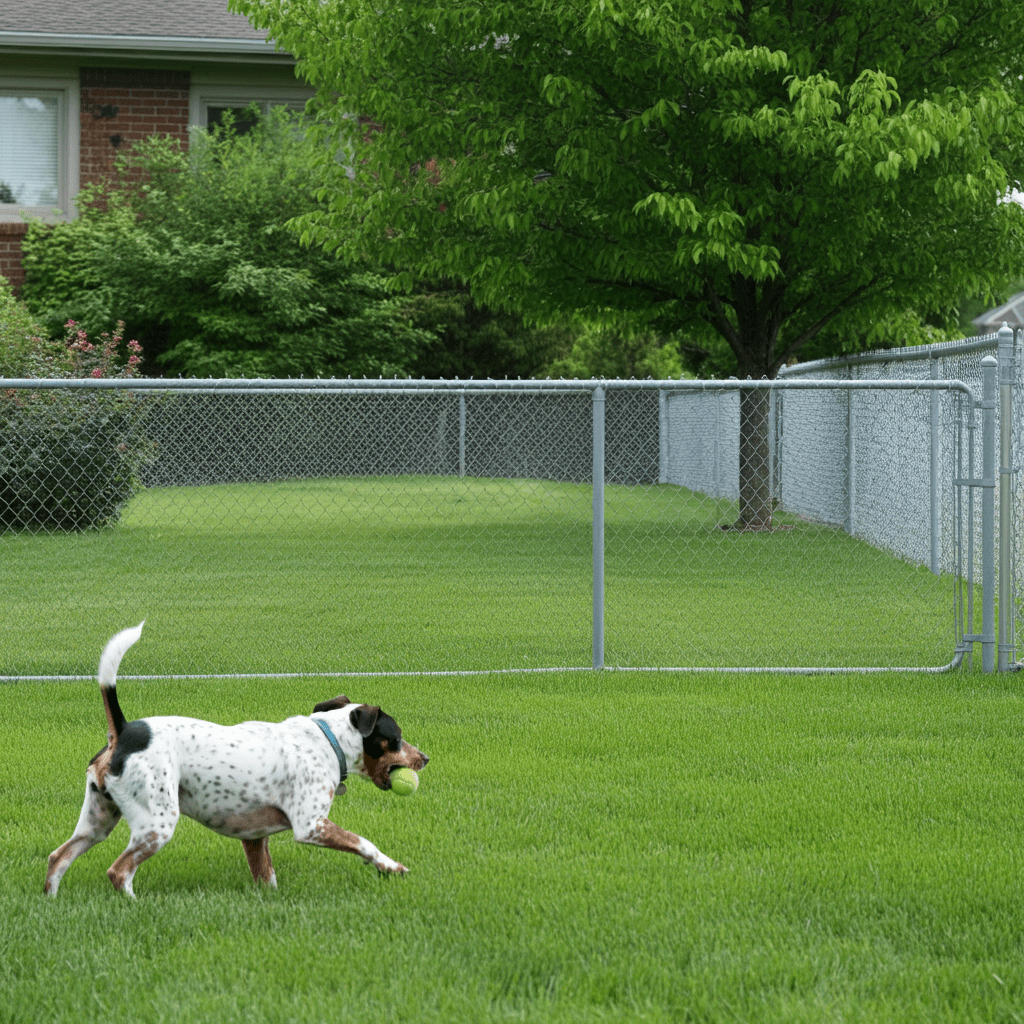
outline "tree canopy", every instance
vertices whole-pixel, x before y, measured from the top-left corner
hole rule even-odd
[[[297,56],[300,73],[318,88],[319,131],[345,159],[326,186],[327,205],[301,219],[306,238],[346,249],[384,254],[410,284],[415,273],[465,280],[478,300],[545,321],[579,310],[667,332],[716,335],[725,341],[737,376],[770,377],[827,330],[908,307],[930,312],[1003,283],[1021,266],[1023,211],[1003,198],[1020,183],[1024,142],[1021,84],[1024,6],[1015,0],[515,0],[230,0],[231,5]],[[372,197],[370,203],[350,203],[352,188]]]
[[[643,0],[463,0],[442,5],[416,0],[231,0],[233,5],[299,57],[301,73],[320,89],[321,127],[349,157],[330,183],[333,205],[304,219],[307,236],[334,245],[374,247],[398,266],[469,281],[478,299],[549,319],[571,310],[619,311],[670,329],[702,322],[729,342],[740,375],[769,375],[843,314],[909,305],[938,309],[964,293],[983,291],[1019,265],[1021,210],[1000,200],[1019,179],[1024,132],[1018,72],[1024,40],[1024,8],[1015,0],[785,0],[680,0],[655,6]],[[353,168],[356,186],[374,192],[370,210],[346,202]]]

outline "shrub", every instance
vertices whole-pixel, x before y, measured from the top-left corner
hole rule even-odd
[[[20,295],[43,330],[53,338],[61,337],[64,323],[71,319],[84,326],[91,335],[112,329],[116,319],[113,313],[118,300],[100,268],[105,253],[116,250],[125,243],[134,226],[134,216],[122,206],[93,205],[97,191],[92,185],[85,185],[77,198],[82,212],[78,219],[52,224],[31,220],[23,244],[23,265],[27,275]]]
[[[317,206],[316,156],[296,120],[281,108],[257,119],[247,135],[234,135],[230,123],[209,133],[195,132],[186,153],[170,138],[144,139],[119,159],[117,174],[88,193],[79,222],[48,227],[34,224],[25,240],[26,302],[50,326],[58,315],[84,321],[90,333],[110,327],[113,310],[131,323],[133,334],[145,341],[149,359],[167,373],[199,376],[404,375],[433,336],[412,324],[403,304],[373,271],[348,265],[320,247],[303,245],[286,221]]]
[[[545,367],[545,374],[554,377],[577,378],[599,377],[624,378],[676,379],[683,375],[683,365],[677,338],[651,333],[627,332],[595,324],[587,324],[579,331],[569,351]]]
[[[79,389],[8,389],[0,394],[0,532],[13,529],[76,530],[99,527],[116,523],[125,504],[140,489],[139,471],[154,449],[143,433],[143,403],[129,391]],[[112,334],[103,334],[99,346],[90,341],[86,331],[70,320],[64,342],[56,345],[36,336],[19,351],[3,347],[16,376],[48,378],[130,378],[136,375],[141,359],[138,342],[127,342],[127,357],[122,357],[122,325]],[[19,327],[15,338],[22,344]]]
[[[25,304],[15,299],[8,281],[0,276],[0,377],[20,377],[26,375],[33,360],[43,349],[50,348],[42,339],[44,332]]]

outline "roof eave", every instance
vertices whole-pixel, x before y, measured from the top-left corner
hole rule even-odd
[[[271,40],[113,35],[58,34],[0,31],[0,52],[28,52],[58,54],[80,54],[159,57],[165,55],[179,57],[187,55],[192,59],[207,60],[255,60],[295,64],[295,59],[289,53],[277,49]]]
[[[1017,292],[1006,303],[986,311],[971,321],[975,326],[984,327],[995,325],[996,329],[1006,320],[1016,325],[1024,324],[1024,292]]]

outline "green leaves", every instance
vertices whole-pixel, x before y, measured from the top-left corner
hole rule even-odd
[[[634,212],[653,209],[660,218],[668,220],[678,228],[692,232],[696,232],[703,222],[703,218],[699,215],[692,199],[686,196],[673,196],[662,193],[655,193],[646,197],[634,206]]]
[[[879,303],[930,308],[967,282],[996,281],[1022,258],[1021,213],[999,201],[1024,164],[1024,132],[1015,79],[1001,72],[1024,57],[1024,9],[1014,0],[991,0],[984,20],[955,0],[941,10],[915,2],[895,17],[889,5],[871,2],[837,14],[812,1],[679,0],[669,5],[637,0],[521,0],[511,3],[327,0],[315,6],[240,0],[237,5],[299,55],[301,71],[319,88],[320,133],[352,147],[358,200],[338,169],[328,187],[329,207],[303,219],[305,237],[373,252],[395,266],[399,281],[424,272],[469,282],[476,299],[509,307],[537,321],[563,320],[576,313],[685,328],[702,321],[726,338],[743,373],[770,375],[819,333]],[[962,239],[973,232],[1000,242],[966,256]],[[926,264],[917,254],[923,238],[935,258]]]
[[[277,111],[240,138],[227,131],[194,138],[188,156],[162,139],[150,139],[134,148],[132,163],[104,194],[106,204],[78,221],[33,231],[29,246],[27,299],[47,321],[84,320],[93,331],[103,329],[114,316],[122,317],[145,343],[151,366],[164,372],[204,376],[279,376],[408,373],[434,336],[413,326],[381,279],[360,274],[319,246],[305,246],[286,223],[326,208],[315,196],[325,160],[285,111]]]

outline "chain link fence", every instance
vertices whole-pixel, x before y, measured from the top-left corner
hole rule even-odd
[[[973,405],[968,391],[942,382],[879,382],[856,392],[847,382],[764,382],[765,430],[740,427],[738,382],[154,381],[0,381],[0,609],[4,623],[0,676],[92,675],[101,644],[116,630],[145,618],[150,642],[133,652],[131,672],[141,675],[457,672],[589,667],[848,669],[948,665],[972,634],[972,588],[969,518],[978,499],[960,495],[971,449]],[[855,448],[841,438],[852,416],[857,425]],[[737,452],[747,445],[742,488]]]
[[[1003,434],[998,470],[1000,486],[994,489],[996,533],[993,542],[1007,552],[996,560],[996,582],[1005,606],[1000,634],[1000,667],[1012,667],[1024,642],[1024,617],[1020,614],[1024,583],[1024,562],[1020,545],[1024,544],[1024,393],[1020,331],[1016,335],[1004,326],[1003,332],[935,345],[886,350],[796,365],[782,371],[779,379],[852,380],[957,380],[965,383],[978,403],[983,397],[982,360],[989,356],[998,359],[999,386],[1006,385],[998,414]],[[870,445],[870,455],[857,469],[852,480],[888,476],[903,479],[920,478],[927,468],[931,481],[930,505],[933,510],[941,503],[935,499],[936,451],[951,442],[948,428],[936,433],[933,413],[931,429],[907,447],[911,461],[901,463],[887,455],[887,431],[875,431],[876,419],[890,419],[883,409],[884,392],[876,392],[847,425],[855,445]],[[875,544],[891,545],[890,537],[896,537],[895,550],[920,551],[925,538],[920,529],[925,520],[920,514],[890,515],[884,511],[867,519],[854,517],[846,526]],[[982,550],[981,517],[969,506],[966,511],[971,546],[976,553]],[[979,468],[982,460],[979,431],[972,454]],[[937,571],[940,556],[933,546],[928,557]],[[828,472],[830,465],[826,459],[819,473]],[[873,432],[878,436],[873,443],[865,436]]]

